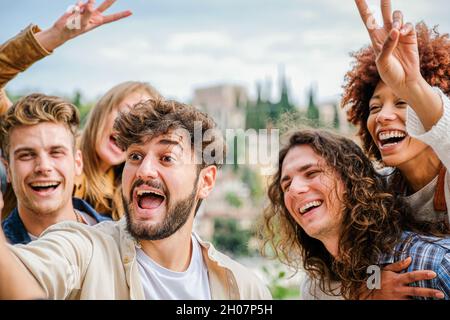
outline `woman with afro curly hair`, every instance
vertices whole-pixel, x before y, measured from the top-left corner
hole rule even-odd
[[[396,10],[391,16],[391,5],[389,0],[382,0],[381,4],[384,26],[378,27],[364,0],[356,0],[357,7],[368,31],[372,44],[353,54],[355,60],[352,69],[347,73],[344,88],[343,105],[348,107],[348,119],[359,128],[358,134],[368,155],[383,166],[390,167],[388,179],[398,194],[402,196],[413,209],[418,220],[439,223],[444,231],[449,229],[450,205],[450,102],[448,96],[450,92],[450,40],[448,34],[442,35],[435,29],[430,29],[422,22],[414,26],[410,23],[404,23],[402,13]]]

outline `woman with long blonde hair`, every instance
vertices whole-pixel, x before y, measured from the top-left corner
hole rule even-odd
[[[119,84],[108,91],[98,102],[90,112],[88,119],[80,140],[80,148],[82,152],[84,165],[83,175],[76,184],[75,195],[90,202],[99,213],[110,215],[115,220],[119,219],[123,213],[120,184],[121,180],[122,165],[125,160],[125,153],[117,147],[113,131],[114,121],[119,112],[123,112],[139,102],[160,97],[159,93],[151,86],[146,83],[129,81]]]

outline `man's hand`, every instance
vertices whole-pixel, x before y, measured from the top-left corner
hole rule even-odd
[[[428,288],[412,287],[408,284],[423,280],[430,280],[436,277],[436,273],[429,270],[414,271],[406,273],[400,273],[402,270],[407,269],[412,260],[410,257],[406,259],[387,266],[382,270],[381,279],[381,289],[375,289],[369,292],[366,287],[362,296],[367,298],[365,299],[376,300],[407,300],[412,298],[410,297],[425,297],[443,299],[444,295],[441,291]]]
[[[85,3],[79,1],[76,6],[74,6],[70,12],[66,12],[63,16],[58,19],[51,28],[36,34],[36,37],[39,42],[47,51],[51,51],[65,43],[67,41],[92,30],[100,26],[123,19],[131,15],[131,11],[124,11],[108,15],[103,15],[104,12],[116,2],[116,0],[106,0],[95,9],[95,0],[89,0]]]

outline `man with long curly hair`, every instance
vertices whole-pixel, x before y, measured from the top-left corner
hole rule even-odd
[[[418,276],[424,267],[432,273],[430,278],[413,283],[407,295],[418,298],[427,290],[431,293],[429,297],[450,299],[450,237],[444,237],[433,222],[425,226],[414,218],[410,209],[401,197],[397,197],[387,187],[385,181],[373,167],[371,162],[354,142],[346,138],[322,131],[304,130],[293,133],[279,154],[279,167],[270,184],[269,191],[270,204],[265,213],[266,239],[280,260],[298,269],[302,264],[308,275],[317,282],[321,291],[333,296],[341,295],[347,299],[366,298],[369,291],[367,285],[369,266],[383,266],[411,257],[412,262],[407,270]],[[339,282],[337,288],[334,280]],[[383,291],[383,278],[381,285]]]

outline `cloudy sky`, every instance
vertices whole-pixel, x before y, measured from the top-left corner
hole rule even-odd
[[[344,75],[350,64],[349,52],[356,50],[369,41],[353,0],[119,0],[108,12],[130,9],[134,15],[119,22],[105,26],[74,40],[55,51],[53,55],[41,61],[9,84],[8,90],[24,93],[37,90],[54,94],[71,94],[77,89],[82,90],[89,99],[94,99],[119,82],[130,80],[149,81],[166,96],[184,101],[191,100],[195,88],[225,83],[245,85],[251,95],[255,95],[255,82],[272,79],[272,97],[277,98],[278,68],[283,64],[294,102],[303,106],[307,88],[313,83],[317,86],[319,99],[324,100],[339,96]],[[70,0],[0,0],[0,41],[4,42],[30,23],[38,24],[42,28],[48,28],[74,2]],[[417,22],[421,20],[433,25],[439,24],[441,31],[450,32],[450,3],[446,0],[393,0],[394,9],[402,9],[408,21]],[[369,0],[369,4],[377,13],[379,0]]]

